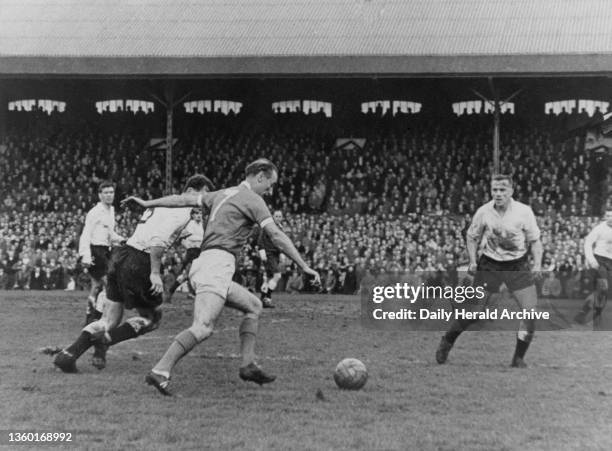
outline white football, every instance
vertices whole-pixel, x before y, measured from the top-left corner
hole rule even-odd
[[[353,358],[346,358],[338,363],[334,372],[334,380],[340,389],[357,390],[362,388],[366,384],[368,377],[368,373],[365,365],[360,360]]]

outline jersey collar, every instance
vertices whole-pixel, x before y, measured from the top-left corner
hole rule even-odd
[[[241,186],[245,186],[248,189],[252,191],[252,188],[249,182],[245,180],[240,183]]]

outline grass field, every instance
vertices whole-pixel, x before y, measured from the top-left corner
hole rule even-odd
[[[264,387],[244,383],[238,379],[238,316],[231,311],[224,312],[211,339],[198,347],[178,365],[172,382],[173,397],[163,397],[142,381],[146,373],[166,349],[173,335],[191,323],[191,302],[181,295],[166,309],[162,327],[153,333],[110,349],[107,369],[98,372],[89,363],[89,353],[79,361],[80,374],[66,375],[53,368],[50,357],[37,352],[43,346],[66,345],[77,336],[84,316],[84,293],[0,292],[1,341],[0,390],[2,442],[7,447],[7,431],[74,431],[73,448],[102,449],[387,449],[450,450],[612,449],[612,332],[562,331],[539,333],[527,357],[529,369],[520,370],[508,368],[516,336],[511,332],[471,332],[461,337],[447,365],[438,366],[433,358],[440,332],[382,332],[361,328],[358,299],[338,296],[276,296],[277,309],[265,312],[260,326],[259,362],[279,377],[275,383]],[[367,366],[371,377],[363,390],[349,393],[336,388],[331,375],[336,364],[342,357],[359,357]],[[54,445],[51,449],[61,449],[67,445]],[[50,448],[42,444],[31,449]]]

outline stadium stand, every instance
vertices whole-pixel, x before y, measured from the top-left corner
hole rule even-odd
[[[217,186],[227,186],[239,180],[245,161],[264,155],[278,163],[282,176],[269,204],[286,212],[289,232],[307,258],[324,275],[323,292],[354,293],[363,279],[382,272],[435,271],[465,262],[463,236],[470,214],[489,196],[486,174],[490,173],[490,135],[486,125],[491,119],[483,114],[447,118],[445,122],[427,120],[423,115],[400,114],[393,116],[373,112],[353,118],[349,128],[319,114],[278,114],[253,120],[241,114],[185,114],[179,118],[180,135],[187,136],[175,150],[174,190],[178,192],[182,181],[196,170],[209,175]],[[10,111],[8,137],[0,150],[2,204],[0,208],[0,289],[80,289],[88,282],[76,256],[78,233],[85,213],[97,200],[96,187],[100,180],[111,179],[117,184],[116,202],[130,193],[153,198],[163,194],[163,155],[146,149],[151,130],[159,128],[160,116],[124,111],[79,118],[68,113]],[[546,269],[563,271],[563,291],[579,289],[583,263],[580,256],[581,240],[597,219],[590,209],[588,183],[589,161],[584,159],[580,140],[554,141],[555,132],[564,125],[571,113],[542,117],[538,124],[525,124],[512,115],[503,115],[502,172],[513,174],[516,184],[515,198],[532,205],[542,227]],[[256,245],[252,242],[245,249],[239,279],[255,290],[260,274]],[[281,288],[295,291],[312,290],[287,263]],[[364,147],[335,148],[336,136],[358,134],[366,139]],[[138,216],[132,212],[118,211],[119,233],[129,235]],[[175,275],[181,258],[175,250],[164,258],[164,272],[170,279]]]

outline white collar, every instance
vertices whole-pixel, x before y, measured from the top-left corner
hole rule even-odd
[[[495,201],[493,200],[491,200],[490,206],[491,204],[491,209],[500,215],[504,215],[505,214],[511,210],[514,203],[515,202],[513,198],[511,198],[506,209],[503,213],[500,213],[495,207]]]
[[[252,188],[250,184],[247,180],[245,180],[241,182],[240,185],[243,185],[247,187],[247,189],[251,190],[252,192]]]

